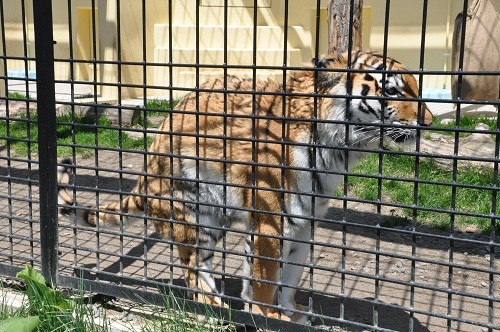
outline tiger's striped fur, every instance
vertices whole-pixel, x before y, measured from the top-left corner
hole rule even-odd
[[[91,225],[119,223],[118,212],[132,213],[146,208],[148,215],[167,220],[155,222],[155,228],[164,237],[179,243],[178,250],[188,287],[208,294],[201,299],[215,305],[221,303],[211,270],[212,250],[223,235],[223,228],[230,228],[234,221],[243,222],[254,235],[246,238],[244,272],[248,277],[243,282],[242,297],[262,304],[252,306],[252,311],[269,316],[306,322],[305,316],[295,311],[305,309],[296,304],[294,298],[309,251],[312,218],[325,215],[328,205],[326,196],[332,193],[341,181],[347,159],[349,169],[365,154],[360,150],[380,147],[382,137],[388,137],[397,142],[415,139],[417,127],[431,125],[432,115],[423,102],[421,112],[418,111],[418,84],[411,74],[394,72],[382,74],[381,70],[406,71],[399,62],[373,52],[351,52],[352,68],[365,71],[346,72],[348,55],[322,58],[318,64],[319,70],[306,70],[290,73],[285,85],[269,81],[256,81],[230,76],[209,81],[201,86],[202,92],[188,94],[164,121],[150,148],[147,168],[130,195],[118,202],[99,207],[99,213],[80,214],[78,218]],[[278,258],[283,260],[282,284],[291,286],[282,288],[281,311],[265,306],[277,304],[276,295],[279,264]],[[384,128],[381,136],[381,123],[395,125]],[[280,244],[279,236],[286,239]]]

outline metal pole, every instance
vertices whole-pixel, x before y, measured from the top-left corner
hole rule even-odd
[[[38,133],[40,205],[40,230],[41,252],[41,263],[42,273],[48,282],[57,284],[57,248],[58,244],[57,239],[57,162],[55,97],[54,66],[54,49],[52,9],[52,0],[33,0],[35,35],[35,43],[36,61],[37,93]]]

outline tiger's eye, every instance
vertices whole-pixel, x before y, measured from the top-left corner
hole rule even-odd
[[[399,91],[394,87],[393,87],[386,89],[385,92],[386,95],[398,95],[399,93]]]

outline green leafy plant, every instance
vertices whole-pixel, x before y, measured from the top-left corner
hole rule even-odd
[[[35,312],[45,309],[46,306],[63,310],[67,310],[75,306],[74,301],[64,298],[60,292],[52,289],[46,285],[45,278],[37,271],[32,267],[28,265],[21,271],[16,274],[16,277],[24,280],[26,284],[26,292],[32,310]]]
[[[97,323],[92,306],[84,303],[84,295],[82,290],[70,299],[58,290],[47,286],[45,278],[31,266],[27,266],[15,276],[25,281],[27,301],[26,308],[0,316],[0,332],[30,332],[34,331],[47,332],[64,332],[68,331],[83,332],[106,332],[111,330],[109,321],[106,316],[106,311],[102,312],[99,323]],[[215,332],[222,331],[235,331],[234,327],[221,319],[217,318],[215,313],[208,305],[205,309],[205,316],[190,313],[186,302],[173,296],[170,291],[164,297],[164,307],[148,306],[147,314],[143,305],[140,309],[144,316],[138,319],[140,323],[140,331],[145,332],[174,331],[211,331]],[[142,298],[140,302],[145,302]]]
[[[39,316],[29,316],[27,317],[10,317],[1,321],[0,322],[0,332],[29,332],[36,331],[40,322]]]
[[[24,280],[26,285],[26,292],[28,300],[28,309],[30,314],[39,316],[39,330],[46,331],[66,331],[68,327],[73,325],[74,318],[72,314],[77,304],[73,300],[65,298],[60,292],[49,287],[46,284],[45,278],[31,266],[26,266],[23,270],[17,273],[16,277]]]
[[[61,332],[66,331],[89,332],[100,332],[109,331],[108,321],[104,315],[99,325],[94,321],[94,313],[92,307],[85,304],[83,300],[83,291],[73,300],[63,295],[60,291],[47,286],[45,278],[31,266],[27,266],[15,276],[24,280],[26,285],[26,293],[28,300],[28,314],[32,317],[36,316],[39,320],[37,327],[37,331],[54,331]],[[24,320],[12,320],[11,323],[21,324]]]

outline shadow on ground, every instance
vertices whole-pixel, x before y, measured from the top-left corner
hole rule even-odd
[[[373,324],[374,309],[377,313],[379,327],[400,331],[408,330],[408,326],[410,319],[409,313],[395,305],[388,305],[380,301],[375,308],[373,304],[373,298],[360,299],[335,297],[315,293],[311,294],[302,291],[297,293],[297,302],[307,304],[310,296],[314,304],[315,309],[319,314],[334,318],[322,321],[318,319],[313,325],[317,326],[332,327],[339,326],[344,328],[348,331],[367,331],[364,328],[350,324],[340,324],[338,320],[340,316],[340,311],[343,307],[345,321],[368,325]],[[119,272],[137,261],[134,257],[142,257],[145,249],[144,244],[139,244],[131,249],[116,261],[104,269],[102,273],[92,274],[87,272],[96,266],[92,264],[83,265],[84,270],[76,269],[75,274],[89,280],[97,279],[129,286],[151,286],[151,282],[138,280],[124,280],[119,277]],[[241,278],[225,277],[224,281],[225,295],[234,300],[226,301],[233,309],[240,310],[244,309],[244,302],[233,299],[240,298],[242,286]],[[151,280],[157,283],[174,286],[170,288],[173,295],[183,298],[187,298],[188,294],[185,288],[184,280],[178,278],[173,280],[173,285],[170,280],[162,279]],[[152,233],[146,242],[146,250],[150,250],[156,242],[155,239],[160,239],[158,234]],[[430,331],[417,320],[413,319],[413,332],[423,332]],[[220,278],[216,278],[219,290],[222,282]]]
[[[344,232],[350,236],[360,236],[408,246],[414,245],[417,237],[421,237],[433,239],[437,235],[443,236],[437,240],[421,240],[418,244],[419,249],[430,249],[445,252],[450,248],[449,232],[439,230],[421,225],[417,225],[416,229],[419,235],[413,235],[411,231],[400,228],[383,227],[379,229],[366,227],[381,224],[390,224],[390,217],[364,211],[347,210],[332,207],[328,212],[327,218],[333,221],[319,223],[317,232],[321,232],[321,228],[336,232]],[[315,310],[322,315],[339,318],[343,309],[343,320],[369,325],[373,324],[372,318],[374,310],[372,298],[342,298],[317,293],[313,291],[311,296]],[[104,269],[102,274],[95,275],[88,272],[83,273],[83,277],[90,280],[99,279],[134,286],[151,286],[150,282],[137,279],[131,281],[120,278],[119,273],[122,269],[132,265],[145,251],[145,243],[147,252],[156,244],[159,235],[153,234],[151,239],[132,248],[123,256],[119,258]],[[395,305],[388,303],[379,303],[376,308],[378,315],[378,326],[403,331],[408,330],[409,316],[408,312]],[[100,176],[97,184],[95,176],[84,174],[78,174],[78,192],[92,191],[96,185],[101,190],[118,190],[119,182],[115,176]],[[0,167],[0,175],[7,176],[11,183],[24,185],[28,182],[33,181],[32,186],[35,186],[38,179],[38,173],[36,169],[29,171],[25,168],[5,167]],[[453,251],[460,253],[471,253],[480,246],[476,243],[463,241],[459,239],[489,242],[487,237],[476,234],[468,234],[456,233],[452,245]],[[241,291],[241,279],[227,277],[224,281],[226,295],[238,299]],[[183,290],[185,281],[175,278],[172,282],[177,295],[183,297],[187,295]],[[123,178],[120,186],[125,191],[130,190],[135,184],[135,180]],[[418,321],[413,319],[413,331],[429,331]],[[309,300],[309,294],[301,292],[298,295],[298,301],[306,305]],[[231,304],[233,308],[238,309],[244,308],[241,301],[235,300]],[[316,324],[325,324],[329,326],[339,326],[338,321],[324,321]],[[364,329],[354,326],[345,326],[349,331],[361,331]],[[154,279],[157,283],[169,284],[172,280],[160,279]],[[95,265],[83,265],[83,271],[90,271]],[[74,274],[80,276],[80,270]]]

